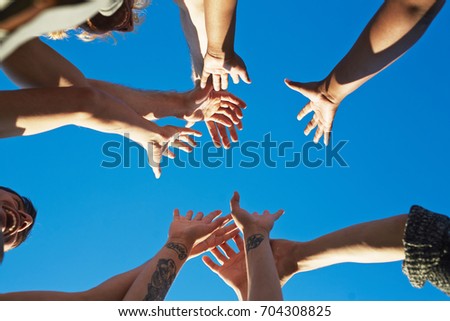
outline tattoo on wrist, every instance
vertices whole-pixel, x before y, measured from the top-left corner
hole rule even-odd
[[[166,247],[173,250],[178,254],[178,258],[179,260],[183,260],[187,258],[187,255],[188,251],[185,245],[181,243],[178,243],[170,242],[166,244]]]
[[[246,242],[246,246],[247,252],[258,247],[261,244],[265,237],[261,234],[255,234],[247,238]]]
[[[148,292],[143,301],[163,301],[169,290],[177,274],[175,262],[171,259],[160,259],[157,264],[156,270],[152,276],[151,281],[148,285]]]

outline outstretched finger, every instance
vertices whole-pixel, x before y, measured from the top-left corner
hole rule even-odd
[[[154,150],[156,151],[152,154],[154,155],[149,155],[149,163],[150,167],[151,167],[156,179],[159,179],[161,175],[161,169],[160,164],[162,156],[162,153],[165,151]]]
[[[230,75],[232,79],[234,84],[238,84],[239,82],[239,75],[235,73],[230,73]]]
[[[251,80],[248,73],[246,68],[239,68],[238,70],[238,74],[241,79],[247,84],[251,84]]]
[[[175,159],[176,156],[175,155],[170,149],[166,149],[163,153],[163,155],[171,159]]]
[[[221,77],[221,89],[223,90],[227,90],[228,86],[228,74],[222,74]]]
[[[180,217],[180,214],[179,209],[174,209],[173,216],[174,219],[176,219]]]
[[[274,219],[277,220],[285,213],[285,211],[281,209],[279,210],[275,213],[272,215],[276,218]]]
[[[185,143],[180,141],[175,141],[170,144],[171,147],[179,149],[189,153],[190,152],[193,150],[193,147],[188,144]]]
[[[307,125],[304,131],[304,133],[307,137],[313,129],[318,125],[318,123],[316,115],[314,115],[314,116],[311,120]]]
[[[210,76],[210,73],[204,70],[203,69],[203,73],[202,74],[200,87],[203,89],[206,88],[209,76]]]
[[[194,212],[191,210],[189,210],[186,215],[185,217],[189,220],[191,220]]]
[[[297,116],[297,120],[301,121],[305,116],[314,110],[310,101],[308,104],[303,107],[300,111]]]
[[[228,134],[226,129],[227,128],[220,124],[217,124],[217,128],[221,139],[223,144],[222,144],[225,149],[226,149],[230,148],[231,144],[229,140],[228,135]]]
[[[218,273],[218,271],[220,268],[220,266],[213,261],[209,256],[204,256],[203,255],[202,260],[206,266],[212,270],[213,272]]]
[[[230,202],[230,208],[232,212],[237,211],[240,209],[240,197],[239,193],[235,191],[232,198]]]
[[[232,142],[238,142],[238,134],[237,134],[235,126],[233,126],[229,128],[230,138],[231,136]]]
[[[204,215],[202,212],[198,212],[193,219],[194,220],[199,221],[203,219]]]
[[[217,74],[214,74],[212,75],[213,79],[213,86],[215,91],[220,91],[221,89],[221,76]]]
[[[316,96],[316,93],[314,89],[316,83],[306,83],[296,82],[286,79],[285,80],[285,84],[291,89],[298,92],[307,98],[311,100]]]
[[[240,252],[244,251],[244,243],[242,238],[240,234],[237,234],[233,239],[233,240],[238,248]]]
[[[226,116],[216,113],[210,117],[210,120],[227,127],[231,127],[233,124],[232,120],[231,120]]]
[[[192,147],[196,147],[197,145],[197,143],[191,136],[187,135],[181,135],[180,137],[179,135],[179,140],[184,142],[192,146]]]
[[[217,247],[215,247],[210,251],[217,260],[217,261],[223,265],[228,259]]]
[[[233,103],[225,101],[221,101],[221,105],[220,103],[221,108],[225,108],[229,109],[240,119],[244,118],[243,117],[243,113],[241,107],[238,106]]]
[[[238,107],[244,109],[248,106],[247,105],[243,100],[236,96],[228,92],[221,92],[220,97],[221,101],[224,101],[232,103]]]
[[[319,143],[320,139],[324,132],[321,126],[318,126],[314,136],[314,140],[313,138],[314,143]]]
[[[180,128],[180,132],[177,134],[180,136],[191,135],[197,137],[201,137],[202,135],[203,134],[199,131],[193,129],[187,128]]]
[[[235,124],[239,123],[240,119],[237,116],[235,111],[229,108],[225,108],[221,107],[214,113],[217,115],[223,115],[229,119],[233,124]],[[230,127],[229,125],[228,127]]]
[[[211,137],[216,148],[220,148],[221,146],[221,142],[220,138],[216,125],[216,123],[212,121],[207,121],[206,124],[208,131]]]
[[[226,242],[224,243],[223,243],[219,246],[228,257],[229,258],[231,258],[236,255],[236,253]]]
[[[222,214],[222,211],[220,210],[216,210],[210,213],[206,216],[205,216],[203,220],[205,221],[203,222],[209,223],[213,221],[214,219]]]
[[[330,138],[331,130],[327,130],[324,134],[324,143],[327,147],[328,146]]]

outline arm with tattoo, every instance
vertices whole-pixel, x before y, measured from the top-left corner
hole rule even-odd
[[[181,216],[178,210],[174,210],[174,218],[169,230],[169,237],[167,242],[155,256],[145,264],[141,272],[133,283],[128,292],[125,296],[124,300],[136,300],[159,301],[164,300],[177,275],[190,255],[193,247],[203,244],[208,237],[223,225],[228,218],[224,217],[216,219],[221,213],[221,211],[215,211],[205,216],[200,212],[193,217],[193,212],[189,211],[185,216]]]
[[[245,251],[247,271],[248,289],[248,300],[253,301],[270,301],[274,300],[278,301],[283,299],[279,280],[274,258],[271,250],[269,234],[275,222],[285,211],[280,210],[274,214],[269,213],[266,209],[261,216],[257,213],[251,214],[240,207],[240,197],[238,193],[235,193],[231,201],[231,210],[233,218],[238,226],[244,234],[245,244]]]

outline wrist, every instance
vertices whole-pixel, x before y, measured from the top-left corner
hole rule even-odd
[[[180,107],[176,116],[177,118],[185,120],[191,116],[192,116],[196,109],[195,102],[192,97],[192,94],[195,89],[190,91],[186,92],[180,94]]]
[[[248,299],[248,286],[246,281],[245,283],[239,286],[234,287],[234,290],[237,296],[239,301],[247,301]]]
[[[174,94],[174,102],[172,110],[172,116],[173,116],[179,119],[184,119],[187,113],[191,112],[191,108],[189,99],[191,91],[187,91],[189,92],[178,93]]]
[[[208,45],[207,51],[207,55],[208,55],[216,59],[226,60],[224,61],[230,60],[235,56],[234,47],[227,48],[225,47]]]
[[[256,234],[260,234],[261,235],[265,238],[269,239],[269,236],[270,232],[263,228],[258,226],[249,226],[243,228],[243,233],[245,238],[249,237]]]
[[[165,247],[175,252],[180,260],[186,260],[189,256],[193,246],[193,243],[183,238],[179,238],[169,237],[165,245]]]
[[[342,91],[342,86],[338,84],[334,78],[332,74],[327,77],[327,78],[320,82],[317,91],[321,94],[323,98],[327,100],[333,104],[339,105],[345,98],[347,95],[347,93]]]

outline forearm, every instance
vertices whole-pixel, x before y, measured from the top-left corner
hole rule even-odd
[[[311,241],[302,243],[296,243],[293,247],[293,255],[296,259],[298,267],[298,272],[309,271],[336,264],[348,262],[361,263],[376,263],[396,261],[404,259],[403,235],[408,215],[400,215],[384,219],[360,224],[342,229],[323,236]]]
[[[188,243],[184,240],[180,239],[169,239],[162,249],[149,261],[144,265],[141,272],[137,277],[126,294],[124,300],[129,300],[162,301],[166,296],[171,286],[180,270],[186,261],[192,248],[192,244]]]
[[[180,17],[183,30],[190,51],[192,63],[192,76],[194,83],[199,82],[203,69],[204,57],[206,53],[208,44],[208,38],[206,29],[204,5],[203,0],[175,0],[179,7],[180,11]]]
[[[392,1],[385,2],[369,23],[349,52],[326,78],[320,90],[334,103],[340,103],[344,98],[391,64],[412,47],[423,35],[444,4],[446,0],[404,0]]]
[[[45,291],[36,291],[18,292],[2,294],[0,296],[0,301],[120,301],[122,300],[136,278],[142,270],[143,266],[141,266],[129,271],[118,275],[111,278],[92,289],[82,292],[67,292]]]
[[[110,83],[98,80],[88,79],[88,84],[94,88],[98,89],[122,101],[133,109],[138,114],[148,120],[154,120],[166,117],[176,117],[181,119],[187,114],[187,103],[185,99],[185,94],[174,92],[166,92],[142,90],[138,90]]]
[[[275,300],[279,301],[283,299],[278,274],[270,245],[269,234],[264,230],[252,228],[244,232],[244,236],[246,244],[246,258],[248,278],[248,300],[253,301],[268,301]]]
[[[205,8],[206,30],[207,32],[208,46],[207,50],[210,55],[217,57],[223,57],[229,55],[234,54],[234,44],[235,34],[236,14],[237,0],[204,0]]]
[[[103,132],[120,134],[129,133],[144,129],[150,131],[155,130],[159,126],[147,121],[121,102],[105,94],[86,87],[71,87],[67,88],[54,88],[28,89],[12,91],[0,91],[0,137],[24,136],[37,134],[68,125],[75,125]]]

